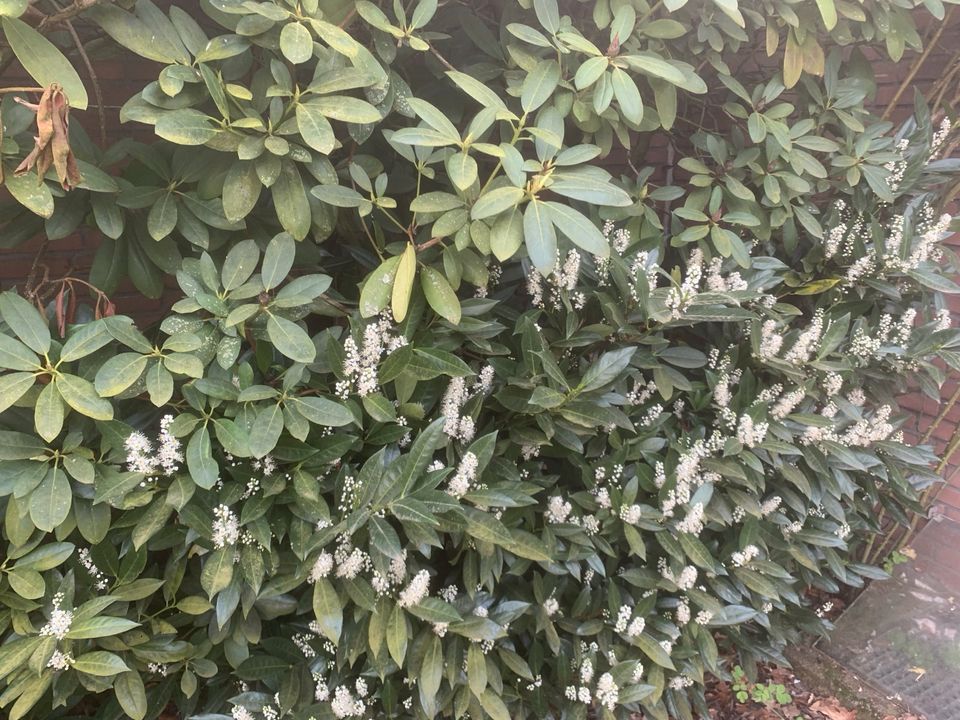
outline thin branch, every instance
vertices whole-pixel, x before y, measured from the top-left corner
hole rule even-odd
[[[23,295],[29,299],[34,300],[39,288],[47,279],[47,274],[46,267],[41,262],[45,254],[50,242],[45,233],[42,237],[40,245],[36,252],[25,282]],[[43,279],[38,281],[38,277],[41,268],[44,268],[44,275]]]
[[[942,34],[949,24],[955,7],[951,6],[944,19],[921,55],[913,64],[880,118],[885,120],[889,117],[896,107],[899,100],[908,87],[910,87],[914,78],[935,47]]]
[[[36,29],[42,32],[47,25],[51,25],[67,21],[105,0],[75,0],[72,5],[58,12],[51,15],[47,15],[40,23]]]
[[[338,25],[339,28],[344,28],[352,19],[357,12],[354,6],[348,13],[345,17]]]
[[[453,71],[457,71],[457,68],[444,58],[442,54],[434,47],[432,43],[428,43],[429,48],[432,54],[439,60],[441,64],[449,70]]]
[[[84,49],[83,44],[71,20],[65,18],[64,22],[90,77],[96,99],[98,115],[100,135],[100,143],[102,148],[106,148],[107,144],[106,115],[105,114],[103,97],[101,87],[95,70],[88,55]]]
[[[442,244],[442,238],[438,237],[433,237],[428,240],[415,246],[416,251],[419,252],[423,251],[438,244]]]
[[[6,87],[0,88],[0,95],[8,93],[20,92],[39,93],[44,92],[45,88],[41,87],[33,87],[21,86],[19,87]]]

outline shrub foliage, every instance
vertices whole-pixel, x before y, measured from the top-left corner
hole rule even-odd
[[[72,21],[159,65],[157,79],[128,100],[119,115],[140,137],[99,148],[66,114],[88,104],[84,81],[19,1],[0,2],[7,42],[45,91],[33,112],[6,94],[3,104],[7,247],[41,232],[53,242],[87,226],[102,238],[89,277],[40,280],[0,295],[0,492],[4,559],[0,568],[0,706],[8,718],[154,718],[168,705],[197,720],[415,718],[688,718],[703,709],[703,678],[778,657],[783,643],[828,628],[818,597],[884,574],[856,561],[856,546],[877,531],[877,507],[902,520],[931,480],[929,450],[904,444],[895,397],[911,379],[935,398],[946,367],[960,364],[943,293],[956,292],[941,203],[959,165],[940,156],[950,134],[917,99],[915,116],[898,129],[872,115],[874,58],[920,48],[911,0],[773,2],[766,0],[486,0],[479,2],[328,0],[207,0],[160,9],[149,1],[94,5]],[[156,326],[139,329],[107,299],[127,279],[147,297],[169,296],[173,306]]]

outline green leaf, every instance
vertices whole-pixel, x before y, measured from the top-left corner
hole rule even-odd
[[[392,559],[403,558],[403,552],[399,537],[391,525],[384,520],[376,517],[372,517],[369,522],[368,527],[370,546],[373,549]]]
[[[60,353],[60,359],[64,362],[72,362],[87,356],[114,340],[102,321],[94,321],[83,325],[71,333]]]
[[[25,345],[35,352],[42,355],[49,351],[51,338],[46,319],[31,303],[14,293],[9,291],[0,294],[0,314],[13,332]]]
[[[483,541],[488,542],[506,547],[512,545],[516,545],[514,538],[505,526],[491,514],[472,508],[464,508],[467,525],[467,531],[469,535]]]
[[[408,309],[416,273],[416,252],[413,243],[408,243],[398,263],[391,296],[391,305],[393,316],[396,322],[401,322],[405,319]]]
[[[288,275],[294,263],[296,252],[296,241],[287,233],[278,233],[268,244],[264,254],[261,272],[261,279],[265,290],[271,290],[278,286]]]
[[[635,347],[627,347],[605,353],[595,362],[590,365],[577,389],[581,392],[588,392],[599,389],[618,379],[629,364],[636,351]]]
[[[296,107],[296,116],[297,124],[304,142],[310,147],[326,156],[336,147],[336,138],[332,127],[320,108],[309,102],[299,103]]]
[[[453,324],[459,324],[461,317],[461,309],[459,300],[446,278],[443,274],[430,267],[426,266],[422,268],[420,277],[422,289],[429,304],[433,310]]]
[[[538,562],[552,562],[554,558],[545,543],[533,534],[523,530],[517,529],[512,529],[509,531],[512,538],[511,542],[503,545],[505,549],[520,557]]]
[[[550,191],[563,196],[593,204],[620,207],[626,207],[632,205],[633,201],[629,194],[612,184],[583,179],[579,177],[571,177],[565,175],[556,179],[549,187]]]
[[[612,86],[623,116],[628,120],[636,124],[642,121],[644,108],[639,89],[633,79],[624,71],[614,67],[611,76]]]
[[[678,86],[683,86],[686,82],[686,76],[676,67],[668,62],[660,56],[652,53],[636,53],[624,56],[624,59],[631,68],[647,75],[664,80]]]
[[[436,12],[438,4],[438,0],[419,0],[412,14],[409,29],[417,29],[423,27],[432,19]]]
[[[788,28],[783,63],[783,69],[784,83],[787,88],[792,88],[798,81],[802,73],[803,67],[803,60],[802,51],[793,31]]]
[[[399,667],[403,667],[403,662],[406,652],[408,643],[407,622],[403,609],[395,604],[388,618],[387,623],[386,635],[388,650],[392,659]]]
[[[140,516],[131,534],[134,549],[138,550],[145,545],[159,532],[166,526],[173,509],[171,505],[159,498],[155,498],[151,503],[144,514]]]
[[[542,202],[547,209],[555,227],[575,244],[595,256],[602,257],[609,256],[609,243],[593,222],[580,212],[566,205],[551,201]]]
[[[114,682],[114,692],[123,711],[133,720],[143,720],[147,714],[148,708],[147,698],[144,685],[140,675],[137,671],[134,670],[120,674]]]
[[[113,420],[113,407],[110,402],[99,396],[93,384],[82,378],[61,372],[55,379],[60,394],[63,399],[71,408],[80,413],[96,420]]]
[[[213,550],[204,562],[200,580],[201,586],[211,599],[229,586],[233,578],[235,549],[231,546]]]
[[[421,702],[425,701],[432,705],[436,703],[436,698],[442,681],[444,660],[442,644],[439,637],[433,634],[428,642],[423,657],[418,677]],[[434,713],[427,712],[428,716],[433,716]]]
[[[477,180],[478,172],[478,168],[476,160],[466,152],[464,151],[449,156],[446,161],[446,168],[450,179],[459,190],[466,191]]]
[[[376,316],[389,304],[394,282],[401,256],[394,256],[383,261],[367,278],[360,293],[359,308],[362,317],[367,318]]]
[[[34,422],[37,433],[47,442],[52,442],[61,432],[64,419],[64,408],[56,383],[52,382],[44,386],[37,399],[34,415]],[[4,392],[0,388],[0,398],[4,397]],[[0,379],[0,384],[4,381],[11,375]],[[0,407],[4,404],[0,400]]]
[[[492,689],[486,689],[480,699],[480,704],[484,711],[490,716],[491,720],[510,720],[511,716],[508,708],[499,695]]]
[[[21,16],[26,10],[29,4],[29,0],[0,0],[0,15],[7,17],[11,17],[15,18]]]
[[[221,272],[221,277],[223,288],[228,291],[238,288],[248,280],[255,270],[260,257],[260,252],[255,241],[251,239],[247,239],[233,245],[225,258]]]
[[[64,472],[59,466],[54,466],[49,469],[45,478],[30,496],[29,507],[30,518],[35,526],[43,532],[52,532],[64,522],[69,513],[72,503],[72,490]]]
[[[0,679],[4,678],[15,670],[19,670],[36,650],[43,639],[39,637],[23,637],[8,642],[0,647]]]
[[[329,427],[338,427],[347,425],[354,422],[354,417],[346,407],[339,403],[323,397],[306,396],[290,400],[301,414],[312,423]]]
[[[448,118],[446,114],[431,104],[419,98],[409,98],[408,101],[415,113],[434,130],[442,136],[454,143],[459,143],[460,139],[460,133],[456,127]]]
[[[186,449],[186,457],[187,467],[191,477],[196,485],[202,488],[209,489],[214,486],[219,477],[219,468],[213,459],[209,431],[205,425],[191,436]]]
[[[308,61],[313,56],[313,40],[309,30],[299,22],[286,23],[281,31],[279,41],[281,51],[286,59],[295,65]]]
[[[303,240],[309,232],[311,224],[311,211],[300,173],[293,161],[284,158],[281,165],[281,172],[271,188],[276,212],[281,225],[296,240]]]
[[[84,17],[92,19],[117,43],[139,55],[168,65],[176,63],[189,65],[191,60],[180,43],[172,40],[159,26],[166,22],[165,18],[153,27],[142,19],[117,7],[106,4],[90,8],[84,13]],[[169,30],[175,31],[168,23]],[[141,1],[140,6],[147,5]]]
[[[310,336],[297,324],[289,320],[272,315],[267,320],[266,329],[270,340],[279,352],[293,361],[308,364],[313,362],[316,356],[316,349]]]
[[[715,614],[708,626],[715,627],[743,624],[757,617],[758,611],[752,608],[740,605],[732,605],[723,607],[720,612]]]
[[[835,4],[835,0],[816,0],[816,2],[825,26],[828,31],[833,30],[838,21],[838,17]]]
[[[35,570],[24,568],[15,568],[8,571],[7,578],[11,588],[19,597],[26,599],[38,599],[43,597],[45,593],[45,585],[43,577],[40,573]]]
[[[188,108],[166,112],[159,117],[155,125],[155,132],[159,137],[179,145],[191,146],[202,145],[212,139],[218,132],[210,117],[200,111]]]
[[[46,445],[33,435],[17,432],[0,430],[0,460],[17,460],[28,459],[43,455],[47,449]]]
[[[427,597],[416,605],[408,608],[409,613],[430,623],[448,623],[459,622],[463,619],[454,606],[438,598],[432,597]]]
[[[513,257],[523,243],[523,221],[522,214],[515,208],[512,212],[501,214],[496,219],[490,233],[490,246],[494,255],[499,261],[503,262]]]
[[[128,388],[139,379],[146,367],[149,357],[135,353],[122,353],[107,360],[97,372],[94,385],[97,394],[102,397],[112,397],[121,393]]]
[[[355,190],[348,187],[337,185],[319,185],[311,189],[311,194],[318,198],[323,202],[336,207],[343,207],[348,208],[359,207],[365,203],[370,203],[366,199]]]
[[[112,336],[118,341],[130,348],[140,353],[151,353],[153,350],[153,346],[136,328],[130,318],[121,316],[112,316],[102,321]]]
[[[114,653],[103,651],[94,651],[77,657],[72,665],[74,670],[96,676],[108,677],[131,670],[120,657]]]
[[[522,188],[509,186],[495,189],[487,192],[480,196],[471,209],[471,218],[475,220],[484,219],[498,214],[519,204],[525,195]]]
[[[79,110],[85,110],[88,105],[88,96],[80,78],[70,61],[48,40],[34,28],[14,17],[4,16],[2,20],[2,26],[5,37],[11,49],[24,68],[36,81],[38,85],[46,87],[56,82],[61,86],[69,101],[70,106]]]
[[[383,119],[379,110],[368,102],[344,95],[334,95],[311,99],[310,104],[318,110],[322,115],[339,121],[359,124],[376,123]]]
[[[17,560],[16,568],[26,568],[41,571],[49,570],[58,566],[69,558],[75,550],[75,546],[71,543],[63,542],[56,542],[43,545]]]
[[[15,372],[0,377],[0,412],[5,411],[27,393],[34,385],[36,381],[35,374],[28,372]]]
[[[72,639],[89,639],[113,636],[126,632],[140,626],[140,624],[126,618],[110,616],[100,616],[91,618],[78,620],[72,623],[66,637]]]
[[[312,604],[315,617],[319,625],[322,635],[336,645],[339,641],[343,627],[343,606],[336,591],[330,581],[325,578],[319,578],[314,585]]]
[[[237,161],[232,164],[227,172],[224,183],[222,197],[224,215],[230,222],[239,222],[250,214],[258,202],[263,187],[256,170],[255,162],[247,162]]]
[[[434,421],[420,432],[405,458],[396,482],[400,497],[405,497],[427,468],[443,436],[444,418]]]
[[[922,285],[937,291],[952,294],[956,294],[960,293],[960,286],[952,280],[941,274],[921,269],[909,270],[907,274]]]
[[[40,217],[49,218],[53,215],[55,207],[54,199],[50,189],[46,183],[40,180],[33,174],[26,174],[18,175],[7,172],[4,181],[6,188],[19,203]]]
[[[526,114],[535,111],[550,98],[560,81],[560,67],[554,59],[541,60],[526,77],[521,88],[521,105]]]
[[[720,8],[723,12],[741,28],[745,28],[745,21],[738,7],[739,0],[713,0],[714,4]]]
[[[658,642],[655,641],[646,634],[642,634],[631,639],[630,642],[636,646],[655,663],[660,666],[674,671],[675,667],[669,655]]]
[[[460,89],[470,96],[484,107],[509,112],[506,105],[501,97],[483,83],[469,75],[461,72],[451,70],[446,73],[448,77],[456,83]]]
[[[279,404],[269,406],[259,411],[250,433],[249,446],[251,454],[256,458],[260,458],[271,452],[277,444],[284,427],[283,417],[281,408]]]
[[[553,223],[545,203],[533,198],[527,206],[524,212],[523,220],[524,238],[527,250],[537,270],[547,276],[555,266],[557,257],[557,239]]]
[[[479,645],[474,643],[469,646],[467,654],[467,668],[468,685],[471,691],[476,697],[480,697],[487,685],[487,672],[485,656]]]
[[[27,371],[32,371],[42,367],[36,354],[19,341],[5,334],[0,333],[0,368],[12,370]],[[71,342],[69,339],[62,352],[66,351]]]
[[[167,192],[151,207],[147,219],[148,232],[153,239],[159,241],[166,237],[173,231],[177,224],[178,212],[176,198],[173,192]]]

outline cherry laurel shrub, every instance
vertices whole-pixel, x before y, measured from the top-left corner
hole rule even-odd
[[[67,193],[53,180],[5,173],[14,200],[4,219],[8,246],[42,229],[52,241],[86,225],[103,237],[88,281],[109,296],[126,277],[146,296],[172,295],[172,309],[153,327],[86,306],[85,295],[0,294],[0,504],[4,547],[0,575],[0,707],[8,718],[154,718],[164,711],[202,720],[396,718],[688,718],[704,710],[703,679],[778,657],[785,642],[830,628],[818,598],[884,573],[856,562],[856,548],[878,530],[877,509],[904,520],[932,475],[930,450],[904,444],[896,398],[912,381],[934,397],[960,346],[942,294],[956,292],[943,200],[959,164],[941,156],[952,135],[918,98],[914,117],[898,128],[873,116],[873,59],[920,48],[911,0],[769,2],[765,0],[491,0],[478,3],[230,0],[157,6],[139,1],[97,4],[73,21],[163,68],[120,112],[141,139],[98,149],[75,124],[70,137],[82,179]],[[15,161],[31,147],[28,110],[5,99],[3,153]],[[22,44],[27,22],[4,17],[4,32]]]

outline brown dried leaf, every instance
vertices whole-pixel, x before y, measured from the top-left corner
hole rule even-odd
[[[856,712],[845,708],[840,705],[839,701],[834,698],[823,698],[811,704],[810,709],[819,713],[830,720],[857,720]]]
[[[24,173],[35,167],[41,182],[52,164],[63,189],[68,190],[77,185],[82,179],[73,153],[69,143],[69,102],[60,84],[53,83],[44,90],[39,102],[35,105],[16,98],[17,102],[37,113],[37,134],[35,138],[35,146],[15,171],[18,175]]]

